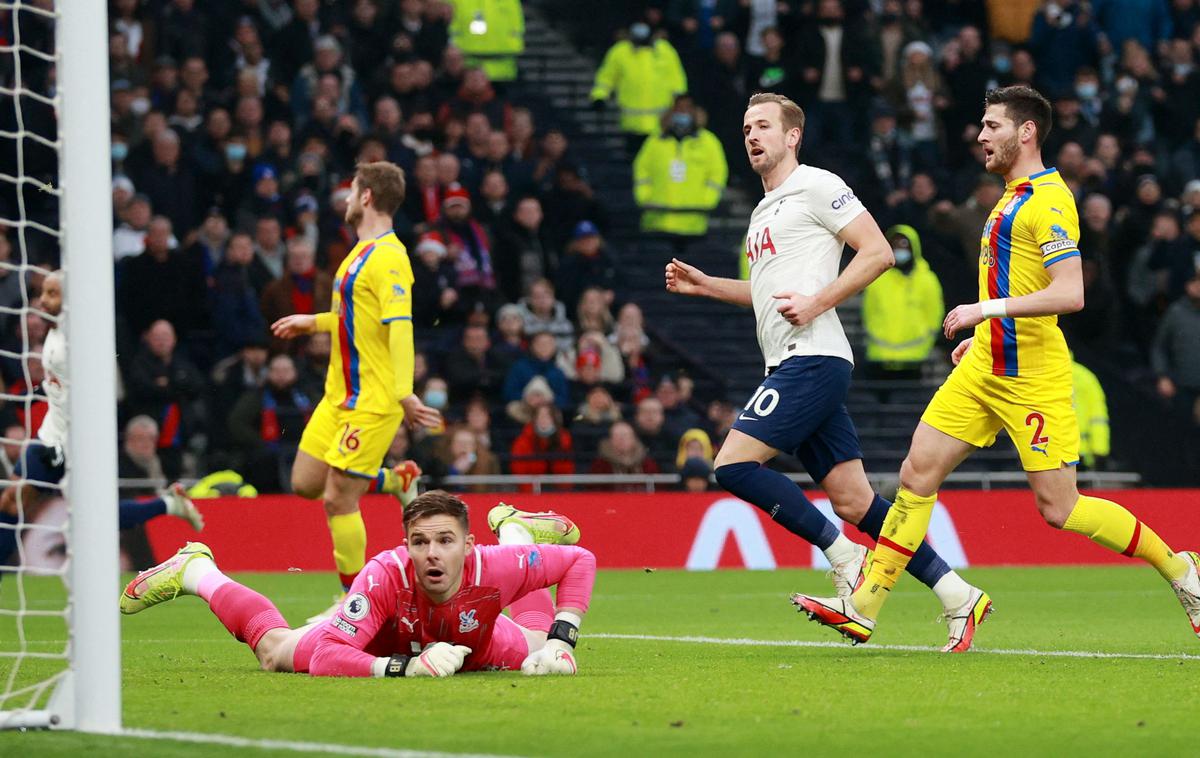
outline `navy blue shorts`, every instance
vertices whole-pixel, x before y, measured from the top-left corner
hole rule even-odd
[[[835,465],[844,461],[861,459],[863,455],[857,432],[845,405],[852,368],[847,360],[829,356],[796,356],[786,360],[769,374],[739,414],[733,428],[757,439],[774,448],[797,457],[815,482],[821,482]]]
[[[49,488],[44,485],[59,484],[65,475],[65,459],[59,448],[46,445],[38,441],[31,441],[22,452],[14,467],[14,474],[18,477],[37,483],[35,487],[42,491],[57,491],[57,488]]]

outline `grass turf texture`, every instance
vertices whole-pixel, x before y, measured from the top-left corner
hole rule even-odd
[[[859,647],[765,647],[593,638],[596,633],[794,640],[828,643],[840,639],[793,611],[785,598],[794,590],[827,591],[829,584],[818,572],[601,572],[579,648],[581,676],[533,679],[509,672],[457,676],[448,680],[338,680],[259,672],[248,648],[234,641],[197,598],[184,597],[122,621],[125,727],[377,747],[530,755],[788,755],[806,747],[822,754],[860,754],[869,746],[888,754],[960,754],[966,746],[1002,745],[1008,753],[1043,754],[1186,753],[1194,749],[1195,704],[1200,693],[1200,660],[1083,658],[987,654],[986,648],[1200,655],[1200,648],[1172,594],[1154,572],[1144,568],[971,569],[966,577],[989,591],[998,609],[977,637],[980,651],[965,655]],[[45,732],[0,732],[0,755],[74,755],[87,748],[111,754],[202,755],[231,752],[229,747]],[[942,645],[946,627],[933,621],[940,609],[932,595],[909,577],[895,590],[872,644]],[[336,580],[329,574],[248,574],[236,578],[275,600],[287,618],[297,621],[324,605]],[[54,581],[26,580],[32,608],[61,604]],[[30,620],[31,636],[61,639],[61,624]],[[13,650],[15,634],[10,618],[0,618],[0,650]],[[0,587],[0,607],[13,608],[15,588],[7,579]],[[0,659],[0,682],[8,676],[9,659]]]

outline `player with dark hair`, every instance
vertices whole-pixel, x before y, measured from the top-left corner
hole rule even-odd
[[[854,358],[835,308],[893,265],[892,249],[871,214],[839,176],[797,161],[806,117],[800,105],[775,93],[759,93],[751,97],[742,122],[749,165],[761,178],[765,194],[750,218],[746,252],[750,269],[750,281],[713,277],[677,259],[666,265],[666,289],[683,294],[704,296],[753,309],[767,376],[739,414],[715,461],[715,476],[722,487],[766,512],[780,525],[819,548],[831,564],[836,593],[846,597],[860,585],[870,567],[871,552],[846,538],[791,480],[763,465],[782,451],[798,456],[811,476],[828,495],[837,515],[876,539],[891,505],[874,492],[865,474],[857,432],[845,406]],[[965,582],[929,545],[923,545],[909,570],[940,599],[950,635],[946,651],[967,650],[972,640],[963,630],[974,606],[987,600],[987,594]],[[838,274],[845,244],[857,251],[849,265]]]
[[[1013,86],[987,92],[979,142],[984,148],[986,170],[1004,176],[1007,189],[990,214],[982,232],[979,271],[980,302],[956,306],[944,319],[944,333],[948,339],[960,330],[974,328],[974,335],[958,345],[951,356],[956,366],[923,413],[900,473],[900,490],[884,524],[868,579],[849,597],[823,598],[798,595],[792,600],[813,619],[860,643],[869,640],[886,597],[924,538],[940,484],[972,451],[992,444],[1000,429],[1005,429],[1017,449],[1040,512],[1050,526],[1082,534],[1109,550],[1146,561],[1167,580],[1187,613],[1193,631],[1200,636],[1200,556],[1193,552],[1176,553],[1151,529],[1118,503],[1077,492],[1075,467],[1079,461],[1079,429],[1073,409],[1071,358],[1056,316],[1081,310],[1084,302],[1078,216],[1073,195],[1055,168],[1044,168],[1040,149],[1052,126],[1049,101],[1031,87]],[[975,627],[990,612],[990,604],[976,607],[967,627]]]
[[[264,670],[350,677],[450,676],[459,671],[520,669],[530,675],[577,673],[574,648],[590,599],[597,565],[591,552],[575,545],[580,531],[569,519],[554,513],[525,513],[500,503],[489,514],[489,525],[502,543],[497,546],[476,546],[468,524],[468,507],[458,496],[433,490],[415,499],[404,508],[405,543],[373,557],[353,581],[350,592],[333,617],[292,630],[268,598],[231,580],[219,571],[207,546],[191,542],[165,562],[136,576],[126,587],[119,601],[122,613],[133,614],[183,594],[199,595],[232,634],[251,648]],[[557,586],[557,609],[549,593],[551,586]],[[512,618],[500,614],[508,606]]]
[[[425,405],[413,390],[414,341],[412,318],[413,275],[406,250],[393,231],[393,216],[403,203],[405,188],[403,170],[389,162],[360,163],[353,179],[344,221],[355,228],[359,241],[339,266],[334,282],[331,311],[315,315],[295,314],[282,318],[271,326],[276,337],[285,339],[321,331],[331,333],[332,342],[324,395],[305,428],[292,469],[292,491],[308,499],[323,498],[332,540],[334,560],[345,591],[366,562],[366,529],[359,508],[359,498],[368,491],[392,494],[403,502],[415,496],[416,480],[421,471],[408,461],[392,469],[380,466],[403,418],[430,428],[441,423],[440,411]],[[312,619],[334,612],[336,605]]]

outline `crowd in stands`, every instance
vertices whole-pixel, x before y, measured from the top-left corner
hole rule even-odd
[[[173,478],[232,467],[265,492],[287,490],[287,470],[305,420],[322,395],[330,339],[272,340],[267,326],[281,315],[329,308],[333,273],[356,241],[343,216],[356,163],[391,160],[407,172],[407,198],[394,226],[413,259],[418,393],[447,417],[444,430],[400,430],[388,459],[414,458],[436,481],[451,474],[681,473],[688,487],[699,487],[735,412],[725,399],[695,398],[690,377],[667,373],[605,238],[609,213],[588,182],[588,156],[573,152],[567,127],[522,101],[505,65],[479,66],[455,41],[464,24],[445,0],[230,0],[112,0],[110,37],[114,238],[124,476]],[[726,177],[757,197],[740,137],[740,111],[751,93],[768,89],[794,97],[808,113],[802,159],[842,174],[913,263],[950,304],[974,300],[979,228],[1004,186],[984,171],[976,138],[983,92],[993,86],[1028,82],[1051,97],[1057,121],[1043,152],[1078,195],[1088,308],[1063,320],[1071,342],[1126,345],[1151,369],[1158,393],[1191,415],[1200,394],[1200,4],[1194,0],[1095,0],[1091,2],[866,0],[673,0],[625,4],[607,41],[633,36],[673,48],[684,71],[652,127],[633,142],[649,183],[672,163],[655,155],[652,141],[710,130],[724,157],[694,189],[711,209]],[[34,313],[0,318],[5,351],[36,345],[47,324]],[[37,384],[36,362],[5,359],[0,364],[9,393]],[[0,306],[22,306],[20,279],[0,265]],[[53,267],[57,251],[26,242],[30,262]],[[12,260],[17,234],[0,235],[0,262]],[[919,333],[935,331],[931,314],[910,314]],[[10,405],[2,422],[15,435],[20,413]],[[596,99],[620,98],[619,82]]]
[[[1093,0],[1089,2],[908,0],[671,0],[649,4],[619,3],[633,44],[653,45],[659,57],[677,56],[685,72],[685,87],[707,113],[707,124],[724,145],[733,179],[756,197],[756,178],[747,172],[739,120],[729,106],[765,89],[786,94],[804,107],[807,118],[801,160],[836,171],[853,187],[884,228],[904,226],[904,235],[888,235],[914,254],[905,274],[927,282],[931,271],[948,305],[975,300],[980,228],[1005,187],[1001,178],[984,173],[982,148],[976,142],[985,90],[1018,83],[1034,86],[1052,101],[1055,122],[1042,152],[1047,165],[1056,167],[1075,193],[1079,210],[1087,308],[1060,320],[1070,343],[1122,356],[1133,380],[1154,386],[1161,399],[1200,424],[1200,165],[1200,3],[1195,0]],[[893,296],[873,325],[914,336],[923,328],[933,332],[936,324],[908,288],[879,282]],[[868,358],[886,335],[868,334]]]

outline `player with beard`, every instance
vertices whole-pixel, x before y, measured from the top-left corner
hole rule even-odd
[[[771,92],[752,96],[742,122],[750,165],[761,178],[765,195],[752,214],[747,239],[750,281],[712,277],[681,261],[673,260],[665,266],[668,291],[708,297],[755,310],[759,345],[765,357],[767,377],[742,410],[715,460],[716,479],[725,489],[765,511],[779,524],[822,550],[832,566],[835,589],[843,598],[859,587],[870,567],[871,552],[846,538],[788,478],[764,465],[782,451],[796,456],[829,497],[838,516],[876,539],[891,505],[874,492],[866,476],[858,436],[845,405],[853,363],[852,352],[835,309],[893,265],[892,249],[874,219],[839,176],[797,161],[804,128],[804,111],[791,100]],[[908,569],[940,598],[949,627],[948,652],[969,649],[974,629],[966,624],[976,606],[988,603],[987,594],[963,581],[929,545],[922,545]],[[843,247],[848,244],[858,252],[839,276]]]
[[[1193,552],[1174,553],[1156,533],[1118,503],[1078,493],[1075,467],[1079,459],[1079,432],[1073,407],[1071,358],[1056,316],[1081,310],[1085,303],[1075,199],[1056,169],[1044,167],[1040,150],[1051,128],[1051,105],[1039,92],[1021,85],[988,91],[978,140],[984,149],[986,170],[1005,177],[1007,189],[987,219],[980,240],[979,282],[980,302],[957,306],[946,316],[943,327],[947,339],[962,329],[974,328],[974,335],[958,345],[951,356],[956,366],[923,413],[900,473],[901,485],[891,512],[887,515],[867,580],[849,597],[827,598],[799,596],[793,600],[816,621],[833,628],[856,643],[869,640],[885,599],[925,536],[938,489],[949,474],[976,449],[991,445],[1002,427],[1016,446],[1040,513],[1050,526],[1082,534],[1106,549],[1149,562],[1171,586],[1188,615],[1193,632],[1200,636],[1200,556]],[[978,625],[991,609],[978,605],[967,625]]]
[[[435,490],[419,496],[404,509],[405,543],[372,557],[354,581],[350,594],[331,618],[292,630],[268,598],[228,578],[218,569],[207,545],[189,542],[175,556],[135,577],[120,595],[121,613],[133,614],[183,594],[198,595],[233,635],[252,649],[264,670],[348,677],[446,677],[460,671],[520,669],[528,675],[576,674],[575,648],[579,627],[588,607],[596,573],[594,554],[573,544],[581,535],[571,520],[553,513],[527,514],[501,503],[490,511],[487,522],[501,543],[496,546],[477,546],[468,530],[468,507],[459,497]],[[557,586],[557,608],[548,588]],[[509,606],[511,618],[499,613]]]
[[[403,502],[412,498],[420,471],[408,460],[392,469],[380,466],[402,420],[430,427],[441,424],[440,412],[425,405],[413,391],[414,341],[412,317],[413,276],[407,252],[392,229],[394,215],[403,202],[405,187],[403,171],[391,162],[360,163],[353,179],[345,219],[355,229],[359,241],[337,269],[330,312],[313,315],[292,314],[272,324],[274,336],[285,339],[321,331],[331,333],[331,352],[324,395],[305,428],[292,471],[292,491],[308,499],[323,498],[332,540],[335,563],[345,591],[365,564],[366,530],[359,508],[359,498],[368,491],[392,494]],[[336,611],[336,605],[314,619]]]

